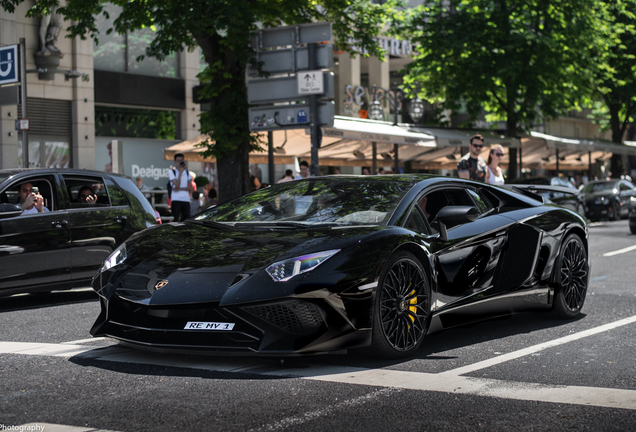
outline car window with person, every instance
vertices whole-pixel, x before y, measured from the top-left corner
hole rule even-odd
[[[41,292],[85,286],[108,255],[132,234],[156,224],[154,211],[143,194],[131,179],[121,175],[85,170],[44,168],[25,170],[20,169],[0,170],[0,296],[29,292]]]
[[[39,192],[39,187],[35,186],[31,182],[21,183],[19,189],[20,205],[23,210],[23,215],[40,213],[50,211],[44,204],[44,199]]]

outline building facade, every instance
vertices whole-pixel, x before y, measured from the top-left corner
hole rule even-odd
[[[51,39],[51,23],[55,24],[55,13],[44,19],[25,18],[32,1],[27,1],[16,8],[15,14],[0,10],[0,47],[17,44],[24,38],[26,49],[26,109],[31,128],[24,134],[16,129],[15,120],[21,117],[22,103],[6,97],[18,88],[15,84],[3,85],[0,96],[0,168],[23,166],[23,135],[28,137],[28,166],[56,166],[118,171],[133,177],[141,177],[148,187],[165,187],[171,161],[164,158],[164,149],[172,145],[198,136],[201,105],[193,101],[193,88],[197,86],[201,62],[198,51],[177,53],[160,62],[150,57],[137,61],[154,36],[151,28],[126,34],[105,34],[112,23],[100,17],[97,22],[100,32],[97,40],[68,39],[63,28],[53,39],[52,46],[47,46],[46,38]],[[411,59],[413,49],[408,41],[384,37],[377,40],[387,52],[384,62],[375,57],[353,56],[343,52],[334,52],[335,100],[335,115],[364,119],[369,117],[369,104],[377,98],[384,108],[384,120],[391,123],[394,117],[388,93],[402,82],[400,72]],[[579,114],[536,126],[539,132],[567,137],[609,140],[609,133],[601,133],[598,127]],[[190,170],[214,180],[214,167],[212,163],[192,162]],[[362,166],[371,166],[370,160],[339,167],[342,173],[362,173]],[[295,169],[295,164],[288,163],[275,166],[274,178],[281,178],[286,168]],[[418,124],[426,125],[435,107],[425,104],[423,115]],[[403,107],[398,122],[414,123]],[[111,21],[119,14],[116,6],[108,5]],[[269,180],[268,165],[259,163],[264,179]],[[379,166],[394,167],[394,162],[383,161]],[[485,128],[491,125],[482,120],[477,126]],[[321,167],[325,173],[333,172],[332,168]],[[465,152],[465,148],[458,148],[457,153]],[[47,73],[41,72],[48,64]]]

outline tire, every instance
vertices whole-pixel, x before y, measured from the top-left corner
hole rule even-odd
[[[402,251],[396,253],[390,257],[381,273],[377,290],[373,312],[373,326],[371,354],[378,357],[395,359],[410,356],[419,348],[428,330],[430,310],[430,288],[427,276],[421,264],[414,255],[408,252]]]
[[[570,319],[576,317],[580,312],[584,303],[588,285],[588,281],[589,269],[586,250],[580,237],[574,234],[570,234],[562,244],[558,261],[557,272],[557,284],[554,302],[553,312],[555,316],[562,318]]]

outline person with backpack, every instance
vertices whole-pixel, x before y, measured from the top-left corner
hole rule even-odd
[[[174,223],[183,221],[190,216],[190,194],[193,190],[192,185],[192,179],[189,172],[186,167],[183,154],[179,153],[174,155],[174,160],[177,168],[169,171],[170,195],[171,201],[170,205]]]

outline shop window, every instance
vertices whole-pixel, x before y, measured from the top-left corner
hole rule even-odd
[[[68,168],[71,163],[70,145],[72,133],[71,101],[35,98],[27,98],[27,116],[30,120],[30,129],[28,133],[28,140],[29,144],[28,151],[29,167]],[[23,166],[22,143],[22,134],[19,135],[18,158],[19,166]],[[19,103],[17,112],[21,112],[21,107]]]
[[[139,109],[105,106],[95,106],[95,126],[96,136],[117,137],[151,138],[154,139],[179,139],[178,131],[180,130],[179,122],[180,116],[177,111],[156,110],[148,109]]]
[[[146,56],[142,61],[137,61],[138,56],[145,55],[145,50],[155,38],[156,32],[150,27],[143,29],[119,34],[114,31],[107,35],[108,30],[112,28],[114,20],[120,15],[122,7],[106,3],[103,10],[108,13],[109,19],[102,14],[96,16],[96,26],[99,32],[94,47],[93,55],[94,59],[94,69],[115,72],[123,72],[142,75],[168,77],[175,78],[179,77],[179,65],[177,53],[173,53],[161,61]]]

